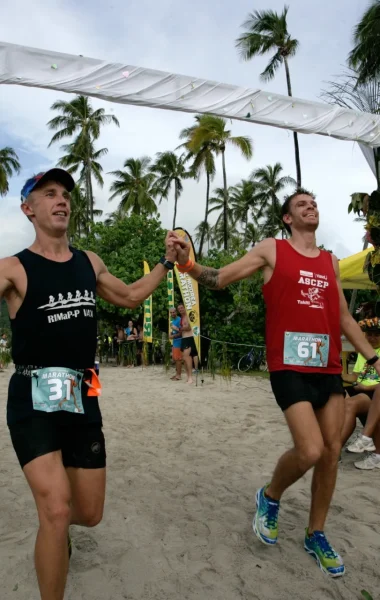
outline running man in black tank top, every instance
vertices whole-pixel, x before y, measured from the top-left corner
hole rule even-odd
[[[69,560],[67,543],[70,524],[92,527],[101,521],[104,506],[106,456],[101,414],[97,397],[89,394],[90,369],[94,367],[97,328],[96,311],[96,295],[120,307],[135,308],[154,291],[172,267],[177,254],[168,235],[165,255],[150,273],[129,286],[110,274],[101,259],[92,252],[79,251],[69,246],[67,236],[70,214],[70,193],[74,187],[72,176],[62,169],[53,169],[27,180],[21,193],[21,209],[35,227],[36,238],[32,246],[13,257],[0,260],[0,298],[5,298],[8,306],[13,335],[12,352],[16,368],[9,385],[7,419],[13,445],[34,497],[38,511],[39,525],[35,553],[37,575],[42,600],[63,600]]]

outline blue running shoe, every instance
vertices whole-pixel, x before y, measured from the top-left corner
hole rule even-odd
[[[344,575],[345,569],[343,561],[340,555],[332,548],[325,535],[322,531],[314,531],[312,535],[308,536],[308,529],[306,529],[304,545],[305,550],[315,559],[320,569],[325,573],[332,577],[339,577]]]
[[[271,499],[265,496],[265,491],[268,487],[269,484],[258,490],[256,494],[256,513],[253,520],[252,526],[255,534],[261,542],[267,545],[271,545],[276,544],[278,537],[278,517],[280,502]]]

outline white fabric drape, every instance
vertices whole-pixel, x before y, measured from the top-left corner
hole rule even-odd
[[[195,113],[210,113],[228,118],[277,127],[302,133],[326,135],[344,140],[357,141],[370,146],[380,146],[380,116],[352,111],[336,106],[289,97],[254,89],[245,88],[198,78],[153,70],[125,64],[117,64],[81,56],[77,56],[0,42],[0,84],[45,88],[70,93],[82,94],[113,102]]]

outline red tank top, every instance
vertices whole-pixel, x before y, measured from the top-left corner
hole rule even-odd
[[[276,262],[272,277],[268,283],[263,286],[263,293],[266,304],[266,335],[268,371],[291,370],[302,372],[340,374],[342,370],[340,361],[341,343],[339,293],[331,254],[323,250],[317,258],[306,257],[299,253],[285,240],[276,240]],[[326,348],[326,364],[322,367],[322,359],[318,366],[309,366],[308,360],[300,361],[304,364],[288,364],[288,344],[289,336],[291,337],[294,350],[298,352],[297,340],[317,340],[322,338],[296,336],[288,332],[322,335],[324,340],[329,339]],[[299,355],[307,357],[307,343],[302,342]],[[319,352],[319,345],[315,344],[315,352]],[[284,353],[284,344],[287,352]],[[314,365],[319,361],[314,360]]]

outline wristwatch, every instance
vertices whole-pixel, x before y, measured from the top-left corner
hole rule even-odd
[[[163,256],[163,257],[160,258],[159,263],[160,263],[166,268],[169,270],[173,270],[175,265],[174,264],[174,263],[170,261]]]
[[[380,357],[376,355],[374,356],[370,359],[367,360],[367,364],[371,366],[375,364],[379,359]]]

